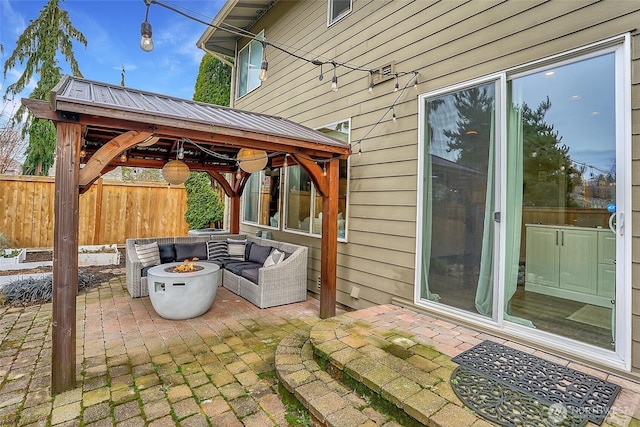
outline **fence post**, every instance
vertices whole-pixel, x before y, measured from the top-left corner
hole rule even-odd
[[[93,243],[95,245],[101,244],[100,232],[101,228],[101,219],[103,191],[103,179],[99,178],[97,181],[96,193],[95,210],[94,222]]]

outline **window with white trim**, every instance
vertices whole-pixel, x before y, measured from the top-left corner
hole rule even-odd
[[[338,21],[351,12],[352,8],[352,0],[328,0],[328,26],[329,26]]]
[[[238,99],[261,85],[259,77],[263,53],[263,46],[261,40],[264,40],[264,30],[249,43],[239,51],[237,65],[236,96]]]
[[[279,226],[280,206],[280,168],[275,168],[268,170],[263,170],[252,174],[247,181],[243,195],[243,222],[264,227],[272,227],[276,228]]]
[[[285,191],[284,224],[285,230],[319,236],[322,232],[322,196],[317,192],[305,170],[298,165],[289,165],[287,169],[287,175]],[[338,237],[340,239],[346,239],[348,164],[347,160],[340,160],[339,173]],[[349,142],[350,121],[346,120],[317,129],[338,139]]]

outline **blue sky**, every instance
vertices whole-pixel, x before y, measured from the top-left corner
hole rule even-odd
[[[140,49],[140,26],[145,17],[146,7],[143,0],[60,0],[61,8],[68,12],[73,26],[83,33],[88,42],[86,49],[80,44],[74,45],[74,53],[84,78],[114,84],[120,84],[122,67],[125,67],[125,85],[130,88],[148,91],[186,99],[192,99],[200,61],[204,53],[195,44],[207,27],[158,5],[151,5],[148,18],[153,30],[154,51],[146,53]],[[4,47],[2,66],[14,49],[18,38],[30,21],[36,19],[47,0],[0,0],[0,42]],[[164,2],[209,23],[223,5],[225,0],[202,0],[198,1],[167,1]],[[5,94],[6,87],[15,81],[24,68],[18,63],[15,70],[0,81],[1,95]],[[20,98],[28,96],[35,85],[33,81]],[[70,73],[69,64],[60,61],[64,73]],[[5,106],[4,112],[10,111],[11,106]]]

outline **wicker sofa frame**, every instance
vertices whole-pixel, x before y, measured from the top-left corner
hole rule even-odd
[[[142,266],[135,250],[135,245],[155,242],[159,244],[168,243],[184,243],[205,242],[214,240],[243,239],[264,246],[270,246],[290,254],[286,259],[276,265],[258,269],[258,284],[227,270],[223,270],[222,279],[222,286],[249,301],[260,308],[265,308],[307,300],[307,269],[308,247],[246,235],[228,235],[194,236],[186,236],[130,239],[126,239],[126,287],[133,298],[148,296],[147,278],[141,276]]]

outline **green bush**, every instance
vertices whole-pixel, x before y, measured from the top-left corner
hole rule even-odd
[[[210,178],[208,174],[203,172],[191,172],[189,178],[184,184],[187,194],[187,209],[185,213],[185,219],[189,225],[189,229],[196,229],[209,228],[210,224],[222,220],[224,213],[224,203],[221,202],[219,196],[212,188]]]
[[[2,233],[0,233],[0,250],[8,249],[9,247],[9,239]]]

